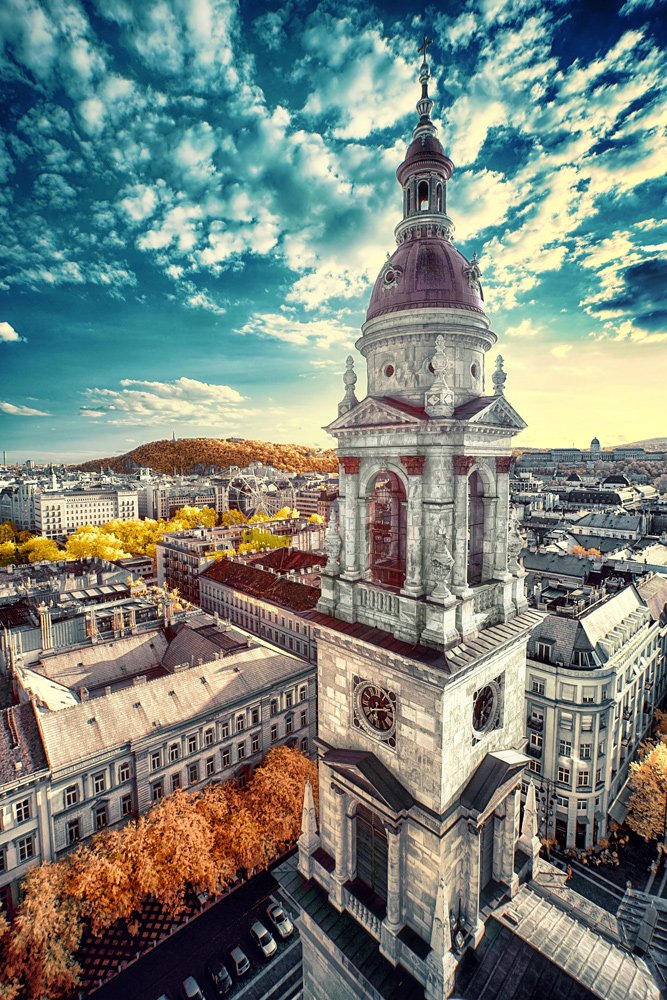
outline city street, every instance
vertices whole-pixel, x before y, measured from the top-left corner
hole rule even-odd
[[[284,942],[274,933],[278,948],[277,954],[268,960],[263,957],[249,934],[250,925],[258,919],[273,932],[265,912],[273,896],[278,898],[278,884],[269,872],[263,872],[212,907],[101,988],[84,996],[93,1000],[157,1000],[163,993],[172,1000],[182,997],[180,989],[182,981],[190,975],[195,977],[207,1000],[213,1000],[217,995],[206,973],[206,963],[214,958],[222,958],[234,980],[234,987],[228,996],[245,1000],[289,1000],[298,995],[301,988],[301,944],[296,931]],[[251,970],[239,980],[234,977],[229,951],[239,944],[251,962]]]

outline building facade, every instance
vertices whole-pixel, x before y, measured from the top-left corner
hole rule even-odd
[[[62,539],[80,527],[87,525],[98,526],[114,519],[129,520],[139,518],[137,490],[114,488],[95,489],[52,490],[40,492],[35,498],[35,528],[38,533],[46,538]]]

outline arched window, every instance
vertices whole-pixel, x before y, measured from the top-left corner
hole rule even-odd
[[[406,194],[406,214],[409,214],[411,210],[411,192],[409,188],[408,187]]]
[[[478,472],[474,471],[469,478],[468,485],[468,586],[482,583],[483,561],[484,523],[484,492],[482,480]]]
[[[371,577],[373,581],[382,585],[399,589],[404,585],[406,567],[406,497],[404,488],[400,480],[393,472],[383,470],[374,477],[369,496],[369,534],[370,548],[369,557]]]
[[[436,190],[436,211],[440,213],[443,211],[443,189],[441,184],[438,184]]]
[[[421,181],[418,186],[418,203],[419,211],[428,211],[429,207],[429,186],[427,181]]]

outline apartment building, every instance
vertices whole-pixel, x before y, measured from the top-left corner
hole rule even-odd
[[[44,537],[56,539],[64,538],[80,527],[87,525],[98,526],[114,519],[128,520],[138,518],[138,500],[136,489],[104,488],[91,489],[78,488],[70,490],[51,490],[38,493],[35,498],[35,519],[36,531]]]

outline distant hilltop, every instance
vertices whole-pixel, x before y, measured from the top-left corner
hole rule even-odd
[[[278,444],[244,439],[188,438],[175,440],[163,440],[143,444],[120,456],[95,459],[75,466],[82,471],[98,471],[100,467],[109,468],[118,473],[131,473],[144,466],[160,473],[171,474],[176,470],[185,474],[204,473],[213,466],[223,469],[234,465],[243,468],[254,462],[269,465],[288,472],[338,472],[338,460],[336,452],[331,449],[321,450],[298,444]]]
[[[645,439],[638,441],[627,443],[620,443],[614,447],[621,449],[626,448],[643,448],[647,451],[667,451],[667,437],[654,437],[656,438]]]

